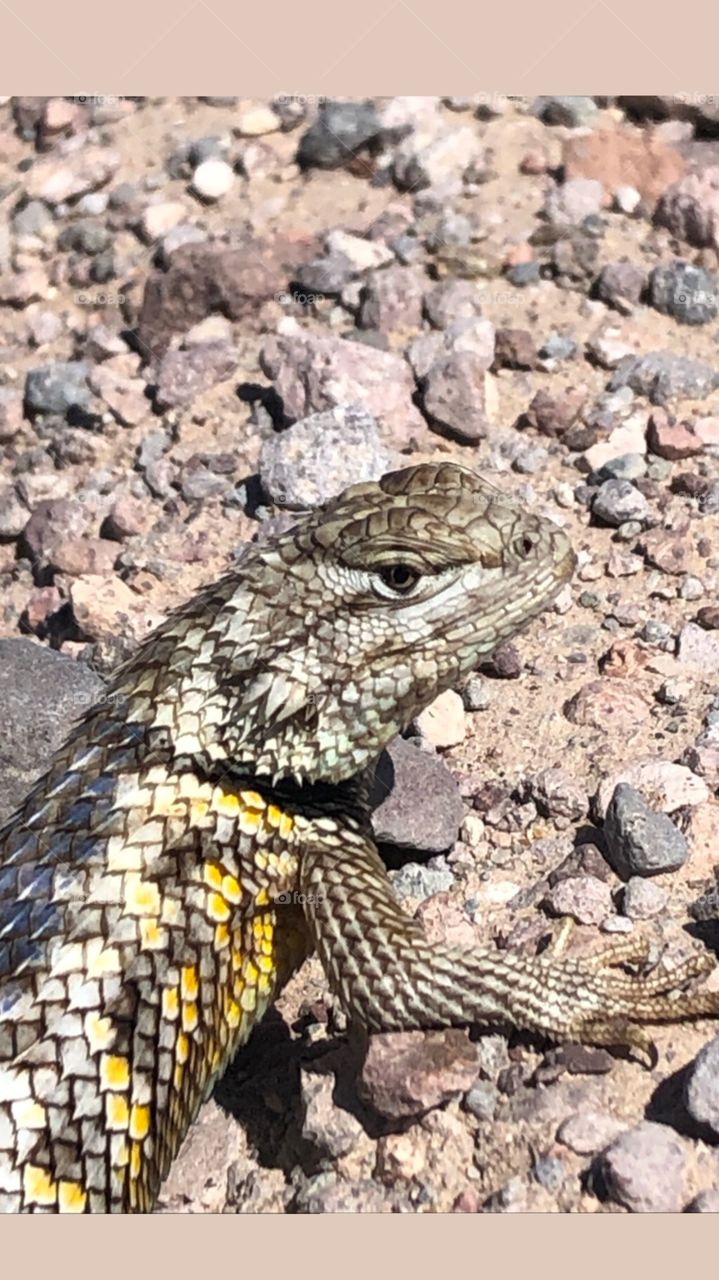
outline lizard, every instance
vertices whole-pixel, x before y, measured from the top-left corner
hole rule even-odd
[[[149,1212],[198,1108],[291,974],[314,949],[349,1023],[365,1032],[486,1024],[556,1039],[648,1049],[645,1024],[719,1015],[719,993],[689,984],[714,966],[705,949],[674,966],[647,970],[644,943],[623,939],[590,956],[431,947],[417,922],[401,911],[371,833],[368,790],[379,752],[441,691],[460,683],[495,648],[543,612],[572,574],[576,559],[564,531],[512,501],[469,469],[444,461],[415,465],[351,487],[273,539],[248,543],[235,568],[167,617],[114,674],[102,699],[82,717],[0,836],[0,1209],[25,1212]]]

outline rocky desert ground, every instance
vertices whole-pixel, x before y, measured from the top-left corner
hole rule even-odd
[[[572,950],[594,949],[637,930],[672,964],[698,946],[719,949],[719,599],[719,97],[517,99],[490,93],[467,99],[13,98],[0,102],[0,816],[7,817],[112,669],[172,607],[231,566],[249,539],[269,536],[348,484],[421,459],[456,458],[570,532],[579,570],[549,613],[457,690],[444,694],[392,748],[396,785],[375,810],[375,827],[399,897],[435,940],[538,951],[570,917]],[[655,1068],[602,1051],[466,1031],[378,1036],[359,1054],[314,959],[295,978],[204,1107],[162,1192],[166,1212],[622,1212],[719,1210],[719,1035],[711,1022],[657,1029]]]

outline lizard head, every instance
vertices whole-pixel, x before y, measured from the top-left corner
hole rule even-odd
[[[555,525],[513,503],[471,471],[452,463],[406,468],[349,489],[275,541],[259,547],[245,569],[236,593],[227,603],[232,614],[223,639],[245,640],[249,670],[236,662],[228,680],[238,695],[224,746],[234,759],[274,778],[335,782],[351,777],[375,759],[386,743],[441,691],[462,680],[497,645],[520,630],[545,608],[574,570],[574,557],[566,535]]]

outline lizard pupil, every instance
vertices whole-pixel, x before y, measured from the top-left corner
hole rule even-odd
[[[380,570],[381,579],[386,585],[399,594],[404,594],[410,591],[418,581],[419,575],[416,571],[404,562],[384,567]]]

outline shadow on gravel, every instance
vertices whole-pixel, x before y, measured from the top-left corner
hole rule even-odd
[[[684,1100],[686,1087],[693,1063],[689,1063],[659,1083],[649,1101],[645,1110],[645,1119],[667,1125],[682,1135],[692,1139],[702,1140],[713,1146],[718,1145],[716,1136],[709,1127],[698,1124],[687,1111]]]

